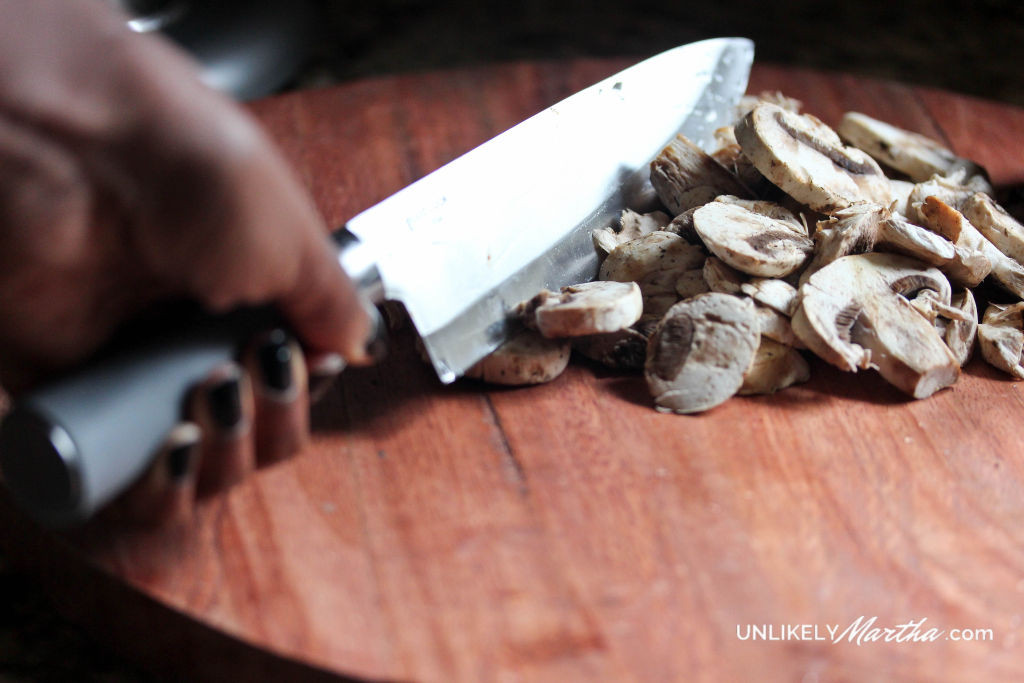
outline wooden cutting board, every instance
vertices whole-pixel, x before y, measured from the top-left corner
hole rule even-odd
[[[402,680],[863,680],[1019,680],[1024,674],[1024,405],[1021,386],[975,360],[956,386],[927,400],[911,403],[871,372],[848,376],[816,362],[812,382],[770,397],[738,398],[701,416],[683,417],[655,413],[641,378],[577,364],[551,385],[506,391],[466,381],[444,388],[417,358],[408,334],[399,334],[389,359],[377,368],[352,371],[315,411],[316,439],[305,454],[265,470],[202,507],[193,529],[159,534],[113,534],[103,527],[61,537],[40,532],[5,505],[1,526],[7,553],[40,574],[63,606],[134,655],[184,675],[236,680],[258,674],[282,680],[333,674]],[[601,60],[500,66],[381,78],[261,101],[252,107],[309,185],[332,226],[543,107],[627,64]],[[996,185],[1009,197],[1024,178],[1024,110],[938,92],[820,72],[757,66],[750,90],[777,89],[804,101],[806,110],[835,125],[844,110],[855,109],[936,138],[987,166]],[[893,642],[816,640],[855,624],[860,616],[882,629],[924,619],[918,634],[942,631],[936,642]],[[990,640],[950,640],[952,629],[991,629]]]

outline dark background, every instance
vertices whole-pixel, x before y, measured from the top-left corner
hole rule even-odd
[[[629,3],[606,0],[534,0],[499,2],[408,0],[365,1],[325,0],[308,4],[314,18],[299,42],[309,50],[295,57],[295,68],[269,90],[276,92],[386,74],[522,59],[552,59],[580,56],[646,56],[699,38],[733,35],[754,39],[758,61],[800,65],[927,85],[1024,105],[1024,3],[993,0],[974,2],[961,8],[932,0],[850,0],[846,2],[721,0],[664,2],[644,0]],[[132,681],[149,679],[129,663],[112,656],[54,613],[32,579],[8,565],[0,554],[0,681]],[[252,11],[258,3],[222,3],[222,22]],[[282,3],[285,11],[302,3]]]

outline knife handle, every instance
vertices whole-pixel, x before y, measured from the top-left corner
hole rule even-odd
[[[146,470],[161,443],[181,418],[188,392],[216,366],[234,357],[239,346],[254,334],[281,324],[275,312],[268,308],[240,310],[223,316],[207,317],[188,328],[106,356],[19,399],[0,425],[0,472],[15,501],[33,517],[47,526],[64,527],[80,523],[131,485]],[[382,292],[379,274],[352,234],[343,229],[333,235],[341,263],[355,283],[368,311],[378,315],[371,302],[379,302]]]

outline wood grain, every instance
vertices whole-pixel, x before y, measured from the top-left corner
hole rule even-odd
[[[382,366],[352,371],[315,411],[316,439],[305,454],[264,470],[224,496],[203,504],[194,528],[156,534],[113,534],[102,528],[62,537],[43,534],[3,506],[3,540],[12,556],[40,572],[66,606],[84,618],[104,604],[106,632],[121,634],[125,648],[180,673],[215,678],[233,670],[300,679],[325,673],[402,680],[1009,680],[1024,677],[1021,624],[1024,613],[1024,403],[1020,386],[975,360],[957,385],[925,401],[910,402],[871,372],[849,376],[816,362],[811,383],[768,397],[737,398],[703,416],[666,416],[653,411],[642,380],[580,362],[549,386],[505,391],[466,381],[444,388],[417,359],[409,333],[402,333]],[[376,79],[262,101],[252,107],[304,179],[331,225],[349,217],[526,116],[626,64],[624,60],[520,64]],[[778,89],[804,101],[806,109],[833,125],[844,110],[855,109],[936,137],[987,166],[997,187],[1012,188],[1024,177],[1024,111],[947,93],[818,72],[757,66],[750,90]],[[848,625],[863,615],[886,627],[926,618],[924,628],[992,628],[991,641],[914,643],[740,640],[746,625]]]

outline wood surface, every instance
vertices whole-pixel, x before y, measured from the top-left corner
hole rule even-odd
[[[181,673],[223,679],[263,675],[290,680],[324,674],[422,681],[571,680],[1020,680],[1024,675],[1024,446],[1022,386],[975,360],[956,386],[924,401],[911,402],[871,372],[848,375],[814,362],[812,382],[769,397],[737,398],[703,415],[686,417],[655,413],[642,378],[578,363],[551,385],[506,391],[467,381],[445,388],[417,358],[408,332],[398,334],[390,357],[377,368],[352,370],[315,411],[316,439],[305,454],[263,470],[227,494],[204,503],[193,528],[161,533],[114,533],[102,528],[58,537],[40,532],[5,506],[1,528],[10,555],[36,570],[67,609],[100,624],[129,651]],[[252,107],[310,187],[332,226],[543,107],[625,65],[626,60],[520,64],[380,78],[265,100]],[[956,95],[839,75],[758,65],[750,90],[777,89],[804,101],[806,110],[835,125],[844,110],[856,109],[944,141],[987,167],[995,184],[1010,198],[1024,178],[1024,111]],[[886,627],[926,618],[923,629],[992,628],[991,642],[862,642],[739,640],[747,624],[845,626],[862,616]]]

